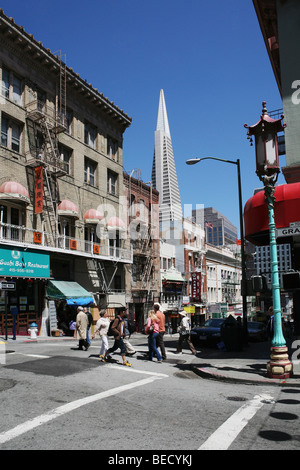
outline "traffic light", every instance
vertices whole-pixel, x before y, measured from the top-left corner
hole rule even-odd
[[[262,292],[266,291],[267,288],[266,277],[262,275],[257,275],[255,276],[251,276],[252,288],[254,292]]]
[[[300,287],[300,272],[297,271],[293,272],[283,273],[283,288],[286,290],[290,290],[299,289]]]

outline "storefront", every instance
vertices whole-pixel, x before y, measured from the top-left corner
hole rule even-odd
[[[45,285],[50,276],[50,258],[49,254],[35,250],[24,249],[18,249],[8,246],[2,246],[0,249],[0,331],[2,335],[7,334],[27,335],[30,324],[35,321],[40,327],[45,295]]]
[[[93,316],[93,307],[95,303],[93,296],[77,282],[71,281],[58,280],[50,279],[47,284],[46,293],[46,306],[44,314],[45,321],[44,330],[41,332],[52,336],[56,330],[67,336],[73,336],[74,332],[70,327],[70,323],[76,320],[77,310],[78,306],[89,307]]]

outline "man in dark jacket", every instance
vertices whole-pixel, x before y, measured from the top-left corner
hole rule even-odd
[[[90,345],[91,343],[89,336],[89,331],[93,321],[93,317],[89,309],[88,308],[84,308],[83,310],[86,314],[88,318],[87,336],[87,338],[86,339],[88,344]]]
[[[110,354],[120,348],[124,366],[131,366],[131,363],[127,362],[125,357],[126,349],[123,339],[125,335],[125,325],[124,318],[126,315],[126,311],[121,311],[116,317],[111,328],[114,335],[114,345],[106,351],[103,357],[103,362],[106,362]]]

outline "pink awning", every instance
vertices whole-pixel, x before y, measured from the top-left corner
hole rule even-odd
[[[66,200],[62,200],[58,206],[58,215],[63,216],[79,218],[79,211],[77,206],[72,201],[68,200],[64,199]]]
[[[13,181],[8,181],[1,184],[0,189],[0,199],[3,200],[12,200],[20,202],[24,202],[26,204],[30,204],[30,199],[29,194],[27,190],[24,186],[17,182]]]
[[[125,224],[120,218],[116,217],[112,217],[108,220],[107,225],[107,229],[110,230],[126,230],[126,228]]]
[[[85,212],[84,217],[85,222],[91,224],[96,224],[100,221],[104,219],[104,215],[99,211],[91,208]]]

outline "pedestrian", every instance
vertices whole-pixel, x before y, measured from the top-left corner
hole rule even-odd
[[[70,334],[68,335],[75,337],[76,333],[76,322],[75,320],[71,320],[69,323],[69,328]]]
[[[87,336],[87,341],[90,346],[91,342],[89,338],[89,331],[93,321],[93,317],[89,309],[85,307],[84,309],[83,309],[86,314],[88,318]]]
[[[151,362],[153,359],[153,355],[155,354],[160,364],[162,361],[162,357],[159,352],[156,345],[156,339],[159,333],[159,320],[155,314],[155,310],[150,310],[148,315],[148,319],[147,324],[145,330],[146,334],[148,334],[148,342],[149,356],[148,358]]]
[[[269,340],[272,340],[274,333],[274,315],[273,306],[270,306],[268,310],[269,317],[266,328],[267,330],[267,335]]]
[[[196,355],[196,350],[193,345],[190,338],[190,326],[189,321],[187,315],[185,311],[182,311],[178,313],[181,317],[181,319],[180,324],[178,330],[179,334],[179,338],[177,346],[177,354],[182,354],[182,343],[186,341],[192,353],[192,354]]]
[[[94,339],[96,334],[98,333],[101,339],[101,345],[99,355],[100,359],[103,360],[104,355],[108,349],[108,335],[107,337],[108,330],[110,323],[110,321],[108,317],[108,312],[107,314],[106,310],[102,310],[99,312],[100,316],[100,317],[96,323],[94,332],[92,336],[92,339]]]
[[[129,341],[131,335],[129,330],[128,323],[128,319],[126,316],[124,320],[125,331],[124,342],[126,349],[126,351],[127,355],[132,356],[136,353],[135,349]]]
[[[86,351],[89,347],[88,341],[87,343],[86,339],[88,323],[88,318],[86,314],[83,310],[83,307],[79,306],[77,309],[76,324],[77,339],[79,340],[79,349],[82,350],[84,346]]]
[[[156,317],[159,319],[159,331],[158,335],[156,339],[156,346],[160,348],[161,352],[162,359],[165,360],[167,359],[166,354],[164,343],[165,325],[165,316],[159,303],[154,303],[154,309]]]
[[[123,339],[125,335],[125,329],[124,318],[126,314],[126,311],[121,311],[116,317],[112,325],[111,329],[114,335],[114,345],[106,351],[103,357],[103,362],[106,362],[109,357],[110,359],[110,354],[120,348],[124,366],[129,366],[133,365],[127,361],[125,356],[126,352],[126,348]]]

